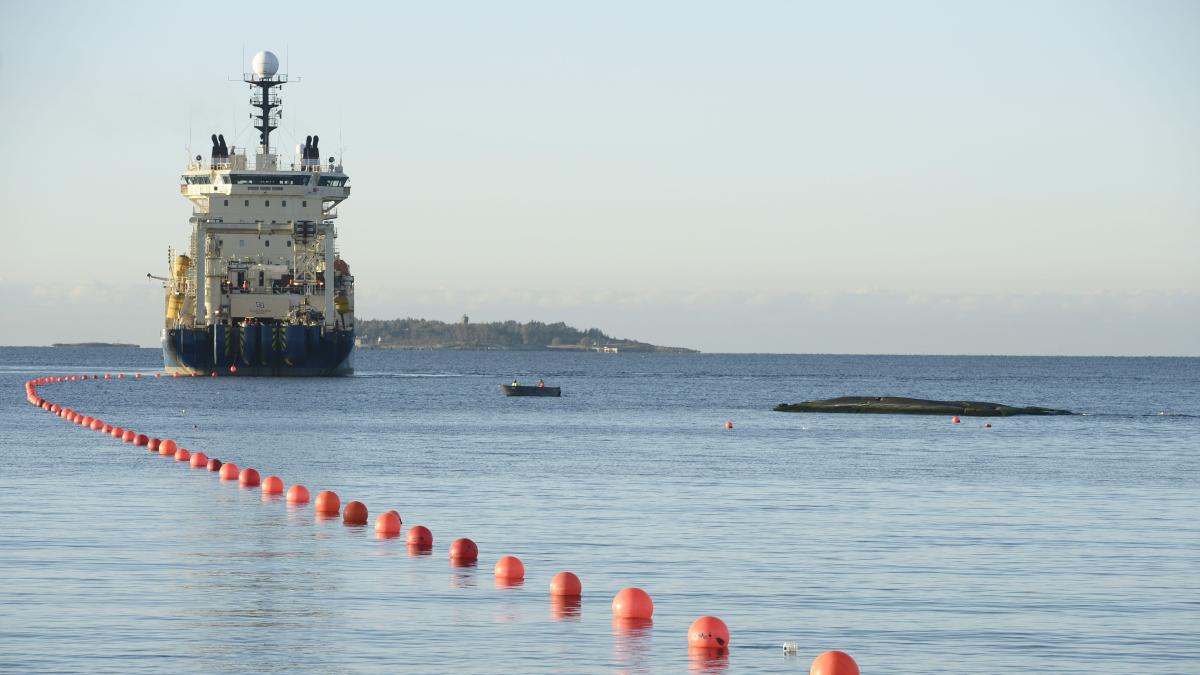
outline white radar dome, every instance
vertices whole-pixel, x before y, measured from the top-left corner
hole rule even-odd
[[[279,61],[275,54],[269,51],[260,51],[253,57],[252,66],[254,73],[261,78],[267,78],[272,77],[278,72],[279,66]]]

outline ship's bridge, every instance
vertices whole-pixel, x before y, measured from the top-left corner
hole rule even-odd
[[[228,213],[232,209],[253,220],[284,221],[295,218],[326,219],[336,218],[336,206],[350,195],[349,178],[341,165],[333,162],[323,165],[306,162],[281,165],[276,162],[267,162],[274,169],[264,170],[249,167],[244,154],[232,153],[227,161],[206,162],[201,158],[189,163],[181,179],[180,192],[192,202],[200,214]]]

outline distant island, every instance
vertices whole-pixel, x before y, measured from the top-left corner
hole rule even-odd
[[[90,342],[82,342],[80,343],[54,343],[50,346],[57,348],[96,348],[100,347],[105,348],[140,348],[139,345],[127,343]]]
[[[385,320],[356,319],[355,326],[358,344],[362,348],[425,350],[483,350],[530,351],[545,350],[613,352],[658,352],[689,353],[697,350],[678,347],[665,347],[628,339],[614,338],[595,328],[581,331],[562,322],[548,324],[536,321],[524,323],[513,321],[482,323],[470,323],[467,315],[458,323],[412,318]]]

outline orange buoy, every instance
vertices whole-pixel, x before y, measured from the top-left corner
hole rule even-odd
[[[810,675],[860,675],[859,667],[852,657],[842,651],[831,650],[819,655],[813,662],[810,668]]]
[[[316,513],[324,515],[337,515],[340,510],[340,500],[337,494],[331,491],[322,491],[317,496],[314,507]]]
[[[175,461],[184,462],[190,462],[191,455],[187,449],[183,448],[179,448],[174,455]]]
[[[417,525],[410,528],[406,537],[406,543],[410,546],[425,548],[433,547],[433,536],[431,531],[427,528],[421,525]]]
[[[271,475],[264,479],[261,484],[262,491],[264,495],[277,495],[282,494],[284,485],[282,480],[277,476]]]
[[[155,373],[155,378],[157,379],[161,377],[161,373]]]
[[[102,426],[101,433],[108,434],[114,429],[113,425],[107,423]]]
[[[173,372],[172,375],[173,378],[177,378],[179,377],[179,373],[177,372]]]
[[[550,586],[550,596],[573,597],[580,596],[582,591],[582,586],[579,577],[573,573],[568,571],[564,571],[557,574],[553,577]]]
[[[374,526],[375,532],[378,536],[385,538],[397,537],[400,533],[402,525],[400,517],[396,511],[389,511],[380,515],[376,518]]]
[[[622,619],[651,619],[654,607],[651,597],[643,590],[639,588],[633,587],[624,589],[617,593],[612,602],[612,610],[615,618]]]
[[[478,547],[470,538],[460,538],[452,542],[449,551],[449,557],[453,560],[464,562],[469,562],[477,560],[478,556]]]
[[[386,513],[394,514],[399,522],[402,524],[403,522],[401,517],[398,511],[393,509],[394,510],[390,510]]]
[[[178,448],[175,442],[170,439],[165,439],[160,441],[157,447],[160,454],[165,455],[174,455],[174,454]]]
[[[123,433],[121,437],[122,441],[126,443],[132,443],[136,438],[137,434],[135,431],[126,429]]]
[[[143,376],[139,373],[137,373],[136,375],[135,373],[134,379],[141,379],[142,377]]]
[[[100,430],[103,426],[103,422],[98,419],[93,419],[89,426],[91,430]]]
[[[117,375],[118,379],[123,379],[125,378],[125,374],[122,373]]]
[[[728,429],[733,429],[733,422],[728,420],[725,424],[725,428]]]
[[[984,428],[992,428],[993,425],[990,423],[985,423],[984,426]]]
[[[136,446],[144,446],[148,445],[149,441],[149,437],[144,434],[137,434],[134,439],[133,444]]]
[[[207,470],[211,472],[219,472],[223,464],[220,459],[214,458],[210,458],[207,464]]]
[[[957,416],[953,416],[952,419],[952,423],[957,424],[961,422],[960,418]]]
[[[523,579],[525,574],[524,566],[521,560],[514,556],[502,556],[496,563],[494,567],[494,576],[498,578],[507,579]]]
[[[161,440],[157,438],[151,438],[147,444],[147,448],[149,452],[157,452],[160,446]]]
[[[194,452],[190,459],[190,468],[206,468],[208,461],[208,457],[202,452]]]
[[[289,504],[303,504],[308,503],[310,496],[308,489],[305,486],[297,484],[290,487],[287,492],[286,499]]]
[[[104,375],[104,379],[111,379],[111,374],[107,373]]]
[[[229,481],[238,480],[239,473],[239,469],[235,463],[225,463],[220,467],[219,474],[220,480]]]
[[[242,487],[257,487],[260,483],[260,476],[258,472],[251,468],[246,468],[241,470],[238,477],[239,483]]]
[[[691,625],[688,632],[688,641],[689,647],[694,648],[714,650],[724,649],[728,647],[730,639],[728,627],[721,619],[711,616],[704,616],[695,620]]]
[[[347,525],[366,525],[368,521],[368,509],[361,501],[352,501],[348,503],[343,511],[343,522]]]
[[[114,427],[110,433],[111,437],[121,439],[124,433],[124,429],[119,427]]]
[[[211,377],[215,378],[216,376],[217,378],[218,374],[215,370],[211,373]]]
[[[236,366],[237,365],[231,365],[229,368],[229,372],[235,374],[236,374],[238,370]]]

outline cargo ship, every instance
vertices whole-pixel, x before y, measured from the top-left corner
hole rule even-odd
[[[281,116],[280,88],[289,81],[274,54],[265,50],[256,54],[242,81],[249,85],[254,128],[258,130],[258,144],[251,159],[244,148],[228,145],[223,134],[212,134],[210,156],[190,158],[181,180],[180,193],[192,203],[190,243],[186,252],[168,251],[169,277],[157,277],[165,286],[165,322],[161,335],[166,372],[184,374],[228,373],[243,376],[336,376],[352,374],[354,344],[354,278],[335,246],[337,206],[350,195],[349,179],[335,156],[322,161],[319,135],[306,136],[290,164],[283,163],[270,142]]]

